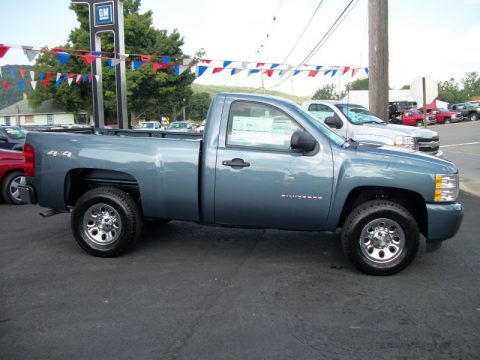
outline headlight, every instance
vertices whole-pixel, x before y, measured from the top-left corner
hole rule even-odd
[[[435,195],[434,200],[437,202],[452,202],[456,200],[458,196],[459,190],[459,183],[458,178],[459,180],[458,174],[451,174],[447,175],[443,174],[437,174],[435,180]]]
[[[396,136],[395,139],[394,145],[397,146],[399,146],[411,149],[415,149],[415,138],[411,136]]]

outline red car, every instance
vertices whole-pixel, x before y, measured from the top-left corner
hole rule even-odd
[[[19,196],[18,185],[22,184],[25,185],[25,178],[23,174],[24,157],[22,152],[18,151],[0,149],[0,175],[1,193],[4,200],[9,203],[14,204],[23,204]]]
[[[461,111],[453,111],[446,109],[432,109],[431,112],[432,115],[435,115],[437,123],[443,123],[447,124],[455,122],[463,121],[464,119],[463,115],[462,115]]]
[[[423,113],[416,109],[410,109],[404,111],[401,117],[403,126],[404,125],[421,126],[423,126]],[[427,117],[426,121],[427,125],[435,124],[436,123],[436,119],[434,115],[428,114],[427,113]]]

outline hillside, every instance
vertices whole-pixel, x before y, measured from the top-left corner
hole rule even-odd
[[[212,96],[220,92],[231,92],[250,93],[263,94],[263,90],[258,88],[244,87],[224,86],[210,85],[192,84],[192,90],[196,93],[205,92]],[[298,104],[302,104],[303,101],[312,99],[311,97],[305,96],[294,96],[283,92],[266,90],[265,93],[269,95],[277,96],[283,98],[288,99]]]

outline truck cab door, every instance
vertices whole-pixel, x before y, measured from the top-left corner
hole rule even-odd
[[[330,207],[333,177],[333,165],[330,145],[327,141],[328,146],[318,144],[316,151],[310,154],[304,154],[290,148],[291,135],[298,130],[303,130],[299,123],[280,109],[263,103],[244,101],[234,101],[227,112],[228,120],[225,137],[219,140],[217,153],[215,183],[215,223],[219,224],[257,227],[312,230],[321,230],[325,225]]]

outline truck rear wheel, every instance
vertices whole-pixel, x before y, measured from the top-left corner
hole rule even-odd
[[[75,239],[82,249],[93,255],[103,257],[112,257],[117,256],[124,252],[133,246],[141,235],[142,221],[140,212],[136,203],[128,194],[116,188],[110,187],[101,187],[89,191],[80,197],[75,206],[71,216],[71,227]]]
[[[360,271],[373,275],[389,275],[399,272],[409,265],[418,251],[420,234],[418,226],[414,218],[405,208],[398,204],[387,200],[376,200],[363,203],[352,211],[345,221],[342,237],[342,246],[345,254]]]
[[[1,187],[2,195],[5,201],[11,204],[19,205],[25,203],[21,200],[18,188],[19,185],[25,185],[25,178],[21,171],[14,171],[6,176],[3,182]]]

